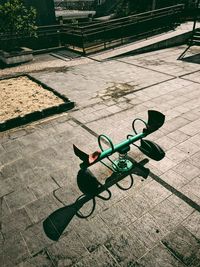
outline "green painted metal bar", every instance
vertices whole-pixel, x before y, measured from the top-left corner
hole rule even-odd
[[[99,135],[98,140],[99,147],[101,151],[96,151],[93,153],[89,155],[79,149],[74,145],[74,151],[76,155],[77,156],[83,161],[80,165],[81,168],[85,168],[89,167],[98,162],[106,158],[107,158],[116,152],[120,154],[127,154],[127,153],[130,149],[130,145],[139,140],[141,140],[150,134],[154,132],[160,128],[163,124],[165,120],[165,116],[161,113],[155,110],[148,110],[148,122],[143,121],[143,120],[138,118],[134,120],[132,124],[134,135],[130,134],[127,137],[127,139],[115,145],[114,145],[110,139],[110,138],[103,134]],[[138,133],[135,128],[135,122],[139,120],[144,123],[145,127],[141,133]],[[101,142],[104,138],[110,146],[109,148],[104,150],[102,146]],[[157,160],[158,160],[162,159],[162,157],[152,157]],[[154,150],[161,150],[158,148],[154,148]],[[145,154],[145,149],[143,149],[143,153]],[[145,144],[148,146],[147,142]]]
[[[147,136],[149,134],[144,133],[140,133],[136,135],[125,140],[118,144],[114,145],[113,144],[113,149],[112,147],[105,150],[101,152],[101,153],[95,161],[89,164],[87,164],[84,162],[80,164],[80,167],[83,168],[89,167],[98,162],[115,153],[116,152],[118,152],[124,148],[143,138]]]
[[[138,134],[121,142],[121,143],[114,145],[114,149],[110,148],[103,151],[98,158],[98,162],[99,161],[114,153],[119,151],[125,147],[128,146],[133,143],[137,141],[146,136],[147,135],[143,133],[139,133],[141,134]]]

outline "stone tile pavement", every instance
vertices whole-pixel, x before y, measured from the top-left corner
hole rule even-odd
[[[0,69],[1,74],[0,78],[3,77],[8,77],[11,75],[19,75],[25,73],[35,72],[39,72],[42,70],[50,70],[55,71],[58,69],[67,69],[67,68],[83,64],[91,63],[94,61],[103,61],[107,59],[121,55],[131,51],[137,50],[139,48],[148,46],[157,43],[161,41],[166,41],[171,38],[187,33],[192,31],[193,26],[193,22],[188,21],[179,25],[178,27],[171,31],[164,33],[142,40],[112,49],[93,54],[87,57],[76,57],[71,60],[67,59],[63,60],[59,58],[55,57],[50,53],[35,55],[33,61],[29,62],[10,68]],[[200,23],[198,21],[196,27],[200,27]]]
[[[185,47],[181,46],[155,52],[103,62],[94,62],[55,71],[43,71],[31,75],[76,101],[76,107],[72,111],[5,132],[0,134],[0,262],[2,267],[62,266],[85,267],[131,266],[136,267],[200,267],[200,261],[200,104],[200,83],[199,78],[200,64],[176,60]],[[149,139],[154,140],[166,150],[166,157],[160,162],[150,161],[146,165],[151,171],[150,176],[145,180],[138,176],[134,175],[134,185],[129,191],[122,191],[114,185],[111,189],[113,197],[108,201],[97,199],[96,211],[87,219],[80,219],[75,217],[57,242],[50,240],[45,234],[42,226],[43,220],[54,211],[63,206],[62,202],[67,205],[73,203],[81,194],[76,183],[76,177],[80,162],[73,152],[73,143],[89,153],[97,148],[97,135],[104,133],[111,137],[114,143],[124,140],[127,134],[132,132],[132,120],[137,117],[147,119],[147,109],[156,109],[166,114],[166,122],[160,130],[152,134]],[[91,168],[102,184],[110,173],[104,166],[97,164]],[[133,148],[129,154],[138,160],[144,159],[144,154]],[[81,211],[86,212],[91,208],[89,202]],[[129,182],[127,177],[122,183],[126,186]],[[191,53],[196,52],[196,48],[192,48]]]

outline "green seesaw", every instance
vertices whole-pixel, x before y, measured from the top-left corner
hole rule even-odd
[[[70,205],[61,208],[53,212],[43,223],[44,231],[49,238],[57,241],[65,229],[75,215],[81,218],[87,218],[95,211],[95,196],[104,200],[108,200],[112,197],[109,188],[115,184],[122,190],[127,190],[131,188],[133,184],[133,174],[139,175],[146,179],[149,174],[149,169],[144,167],[146,159],[139,163],[132,158],[128,156],[128,153],[132,144],[139,149],[145,155],[154,160],[159,161],[164,158],[165,153],[159,145],[154,142],[144,139],[145,137],[159,129],[164,124],[165,116],[160,112],[153,110],[148,110],[148,122],[138,118],[132,122],[133,134],[129,134],[125,140],[115,145],[112,142],[106,135],[100,135],[98,138],[98,142],[100,149],[90,154],[85,153],[74,145],[73,147],[75,155],[81,160],[80,169],[77,175],[77,184],[83,195],[77,198],[76,202]],[[104,184],[101,184],[88,168],[96,163],[100,162],[112,171],[111,176],[107,178]],[[93,204],[92,208],[89,214],[83,215],[80,211],[84,204],[91,200],[92,200]],[[127,188],[122,187],[119,183],[121,180],[128,176],[129,175],[131,179],[130,186]],[[137,133],[135,125],[138,120],[145,124],[141,133]],[[118,159],[113,160],[109,157],[115,153],[118,153]],[[103,147],[102,142],[108,144],[109,148],[104,150]],[[106,191],[108,194],[107,199],[100,194]],[[105,159],[109,160],[110,164],[109,165],[103,161]],[[140,146],[136,145],[135,142],[140,140]]]

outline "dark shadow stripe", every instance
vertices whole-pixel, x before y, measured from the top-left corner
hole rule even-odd
[[[149,176],[157,182],[163,186],[175,195],[181,199],[185,202],[190,206],[196,210],[200,212],[200,206],[195,202],[179,191],[172,186],[168,184],[168,183],[163,180],[158,176],[151,172],[150,172]]]
[[[87,131],[92,135],[98,138],[99,135],[91,129],[88,127],[83,123],[82,123],[78,120],[73,117],[71,118],[72,120],[73,121],[78,125],[80,126]]]

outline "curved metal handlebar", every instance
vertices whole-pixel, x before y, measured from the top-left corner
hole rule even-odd
[[[105,151],[102,146],[101,141],[103,139],[105,139],[110,144],[111,152],[110,150],[110,155],[113,154],[114,150],[114,146],[111,140],[107,135],[102,134],[98,136],[98,144],[102,152],[104,152]]]
[[[148,126],[147,123],[143,120],[139,118],[137,118],[133,120],[132,125],[133,130],[136,135],[138,134],[135,128],[135,122],[139,120],[140,121],[144,123],[147,129]]]

